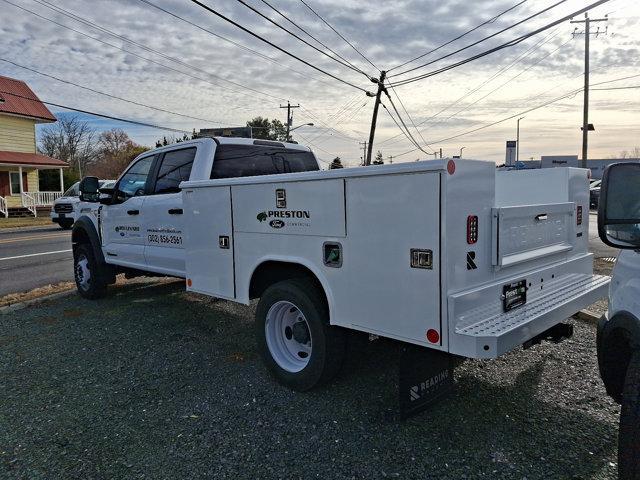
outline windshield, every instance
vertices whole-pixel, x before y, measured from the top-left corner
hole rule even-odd
[[[81,182],[76,182],[66,191],[64,192],[63,196],[68,197],[79,196],[79,183]]]

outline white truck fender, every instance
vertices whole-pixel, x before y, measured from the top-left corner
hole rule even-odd
[[[324,273],[312,262],[302,257],[293,256],[266,255],[258,258],[251,269],[251,274],[244,280],[244,284],[240,286],[239,291],[241,296],[238,300],[248,302],[250,295],[250,286],[256,272],[260,266],[267,262],[279,262],[302,266],[309,270],[316,278],[322,287],[326,296],[329,309],[330,319],[333,318],[333,310],[334,300],[330,285]]]

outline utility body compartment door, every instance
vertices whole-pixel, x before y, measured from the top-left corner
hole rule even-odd
[[[576,206],[573,202],[561,203],[502,207],[493,209],[493,229],[494,233],[493,264],[503,268],[548,256],[562,253],[572,250],[576,236],[575,214]]]
[[[186,188],[183,192],[185,232],[184,237],[186,257],[186,268],[187,290],[227,299],[235,299],[234,251],[232,216],[231,188],[227,186],[190,189]]]

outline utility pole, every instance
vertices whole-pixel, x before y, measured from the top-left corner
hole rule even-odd
[[[590,33],[590,24],[593,22],[604,22],[609,21],[607,17],[596,19],[590,19],[586,11],[584,20],[571,20],[570,23],[575,24],[584,23],[585,27],[583,32],[576,32],[574,29],[573,36],[584,34],[585,38],[585,51],[584,86],[583,117],[582,135],[583,137],[582,146],[582,168],[587,168],[588,146],[588,138],[589,124],[588,120],[589,98],[589,73],[590,69],[589,64],[589,57],[590,35],[599,35],[600,31],[600,26],[595,33]]]
[[[439,150],[439,158],[442,159],[443,154],[442,149],[441,147]]]
[[[389,163],[392,164],[393,164],[393,158],[394,158],[393,156],[389,156],[388,159],[389,159]]]
[[[286,134],[286,141],[290,141],[290,129],[292,125],[293,117],[292,119],[291,109],[294,108],[298,108],[300,107],[299,103],[298,105],[291,105],[289,101],[287,101],[287,105],[286,106],[280,105],[280,108],[286,108],[287,110]]]
[[[378,87],[373,113],[371,127],[370,131],[368,148],[366,156],[364,165],[370,165],[374,138],[376,126],[377,118],[381,95],[386,89],[384,85],[384,81],[386,76],[386,71],[381,71],[379,80],[371,78],[372,82],[377,83]]]
[[[362,162],[362,166],[365,166],[366,164],[367,152],[367,146],[368,142],[366,141],[364,142],[359,142],[359,144],[363,146],[363,153]]]
[[[517,131],[516,150],[516,165],[519,161],[519,155],[520,135],[520,120],[524,119],[526,117],[521,117],[517,119]]]

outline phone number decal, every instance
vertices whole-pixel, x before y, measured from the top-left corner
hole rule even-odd
[[[182,236],[178,235],[151,234],[148,234],[148,242],[156,244],[163,244],[182,245]]]

